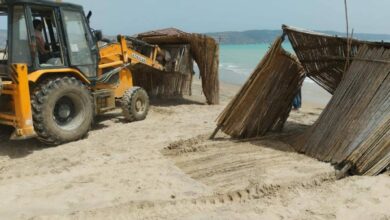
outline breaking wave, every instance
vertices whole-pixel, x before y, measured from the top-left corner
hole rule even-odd
[[[235,64],[229,63],[221,63],[219,66],[220,69],[222,73],[224,70],[227,71],[233,72],[239,75],[245,76],[249,76],[247,75],[251,74],[252,70],[248,68],[241,67]]]

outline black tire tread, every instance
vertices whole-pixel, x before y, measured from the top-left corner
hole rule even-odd
[[[91,103],[93,104],[93,100],[89,90],[81,81],[73,77],[64,76],[64,77],[48,78],[39,83],[39,85],[35,87],[31,99],[33,119],[34,128],[38,139],[44,143],[51,145],[58,145],[66,142],[60,137],[46,128],[43,122],[44,114],[42,110],[42,106],[48,98],[51,92],[63,86],[75,85],[90,94]],[[85,136],[85,134],[78,137],[73,141],[77,141]],[[92,121],[90,126],[92,126]]]
[[[123,96],[121,102],[123,114],[126,120],[130,121],[128,122],[139,121],[145,119],[148,113],[149,108],[149,104],[147,105],[146,114],[141,118],[137,118],[137,116],[130,110],[132,105],[133,100],[135,95],[140,92],[144,93],[146,96],[146,102],[149,103],[149,98],[146,92],[143,88],[139,87],[134,87],[132,88],[127,90]]]

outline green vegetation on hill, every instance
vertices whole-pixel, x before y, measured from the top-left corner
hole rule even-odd
[[[208,35],[214,38],[222,44],[247,44],[268,43],[273,42],[274,39],[282,34],[282,30],[249,30],[251,31],[235,32],[237,31],[222,32],[210,33],[206,33],[206,35]]]
[[[206,35],[211,36],[222,44],[249,44],[272,43],[276,37],[282,34],[282,30],[252,30],[248,31],[236,32],[234,31],[222,32],[206,33]],[[390,35],[386,34],[375,34],[357,33],[359,34],[354,34],[354,38],[362,40],[377,41],[390,41]],[[324,33],[335,36],[336,35],[341,37],[346,35],[345,33],[330,31],[317,31]]]
[[[222,44],[249,44],[272,43],[276,37],[282,34],[282,30],[250,30],[248,31],[241,31],[243,32],[234,31],[220,32],[206,33],[206,35],[211,36]],[[354,38],[362,40],[375,41],[383,41],[390,42],[390,34],[375,34],[357,33],[359,34],[354,34]],[[4,30],[0,30],[0,46],[1,48],[5,47],[7,36],[7,32]],[[332,31],[317,31],[324,33],[335,36],[335,35],[340,36],[345,36],[345,33],[336,32]]]

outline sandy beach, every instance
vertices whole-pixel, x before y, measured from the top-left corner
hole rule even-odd
[[[155,101],[146,120],[134,123],[125,123],[118,111],[99,117],[88,137],[80,141],[49,148],[34,140],[15,142],[8,140],[11,130],[1,127],[0,140],[0,219],[221,219],[390,219],[390,173],[385,173],[376,177],[350,177],[340,180],[335,180],[335,169],[330,165],[294,152],[291,146],[272,135],[264,139],[239,142],[219,133],[215,142],[207,139],[215,127],[215,120],[228,102],[238,90],[238,86],[223,84],[221,88],[221,104],[216,106],[206,106],[199,81],[195,81],[193,96],[183,100]],[[321,93],[310,84],[305,85],[303,93],[305,107],[299,111],[292,112],[284,133],[301,132],[316,120],[330,96],[325,92]]]

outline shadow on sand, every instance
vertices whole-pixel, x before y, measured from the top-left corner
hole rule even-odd
[[[187,99],[183,98],[167,99],[158,99],[154,98],[150,100],[152,106],[161,107],[166,107],[184,105],[208,105],[204,102],[203,102]]]
[[[270,132],[264,136],[260,137],[245,139],[232,138],[226,135],[219,135],[212,140],[217,141],[230,141],[236,143],[242,143],[247,142],[257,146],[274,149],[274,150],[286,152],[296,152],[296,150],[288,143],[290,138],[301,135],[303,133],[309,128],[311,127],[311,125],[307,125],[294,122],[287,122],[282,132]]]
[[[41,142],[35,138],[24,140],[19,140],[17,141],[9,139],[11,135],[14,130],[12,127],[4,126],[0,125],[0,156],[7,156],[11,158],[22,158],[27,156],[37,151],[48,149],[57,146],[52,146]],[[104,129],[110,127],[104,124],[104,122],[109,120],[115,123],[129,123],[123,118],[120,110],[115,110],[115,111],[100,115],[96,117],[91,130],[94,131]],[[164,107],[184,105],[207,105],[204,103],[181,98],[177,99],[165,99],[167,100],[155,99],[151,100],[151,106]]]
[[[1,126],[0,124],[0,156],[7,156],[14,159],[21,158],[25,157],[36,151],[39,151],[48,148],[49,146],[41,142],[34,138],[33,139],[23,140],[14,141],[9,139],[14,129],[11,127]]]
[[[284,129],[280,132],[271,132],[265,136],[261,138],[250,140],[251,143],[259,146],[269,148],[280,151],[287,152],[296,152],[298,153],[290,143],[291,139],[295,137],[299,137],[301,135],[308,129],[312,126],[288,121],[285,125]]]

